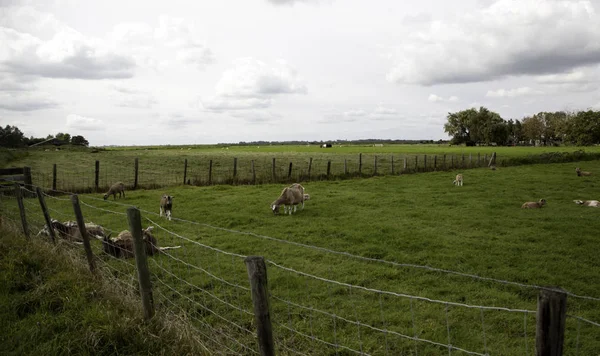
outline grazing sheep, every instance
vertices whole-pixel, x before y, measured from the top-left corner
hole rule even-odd
[[[600,202],[597,200],[588,200],[584,201],[580,200],[574,200],[575,203],[579,205],[591,207],[600,207]]]
[[[123,257],[124,258],[130,258],[135,256],[133,238],[132,234],[127,230],[123,230],[117,237],[113,238],[106,236],[102,239],[103,251],[108,254],[117,258]],[[142,230],[142,234],[145,245],[145,250],[147,255],[151,256],[165,250],[180,248],[182,246],[164,247],[158,247],[157,241],[151,233],[153,229],[153,225],[147,228]]]
[[[526,202],[520,207],[523,208],[540,208],[546,204],[546,200],[545,199],[541,199],[537,202]]]
[[[113,195],[113,200],[116,200],[116,196],[117,192],[119,194],[119,198],[121,198],[121,193],[124,198],[125,196],[125,187],[124,183],[120,182],[117,182],[111,186],[109,190],[104,196],[104,200],[108,200],[106,199],[111,195]]]
[[[453,184],[459,186],[463,186],[463,175],[461,174],[457,174],[455,180],[454,179]]]
[[[593,174],[590,172],[585,171],[581,171],[579,167],[577,167],[576,170],[577,176],[589,176]]]
[[[172,202],[173,196],[167,195],[163,195],[160,201],[160,212],[159,216],[162,217],[164,211],[165,215],[169,221],[171,220],[172,210]]]
[[[292,213],[292,205],[294,208],[294,212],[296,212],[297,205],[301,203],[303,208],[305,199],[304,188],[299,183],[295,183],[290,186],[283,189],[278,199],[271,204],[271,208],[274,214],[279,214],[279,208],[282,204],[284,207],[284,215],[289,211],[290,216]]]

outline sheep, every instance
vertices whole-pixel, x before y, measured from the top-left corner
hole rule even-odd
[[[116,200],[116,196],[117,192],[119,194],[119,198],[121,198],[121,193],[124,199],[125,195],[125,187],[124,183],[120,182],[117,182],[110,187],[109,191],[105,194],[104,195],[104,200],[108,200],[106,199],[111,195],[113,195],[113,200]]]
[[[490,170],[496,170],[496,166],[494,165],[492,165],[488,168],[490,168]]]
[[[463,175],[461,174],[457,174],[454,181],[453,180],[453,184],[459,186],[463,186]]]
[[[589,176],[593,174],[590,172],[585,171],[581,171],[579,167],[578,168],[577,166],[576,171],[577,176]]]
[[[117,237],[113,238],[106,236],[102,239],[103,251],[112,256],[118,258],[122,257],[125,258],[130,258],[135,256],[133,239],[133,235],[127,230],[122,230]],[[173,249],[181,248],[181,246],[163,247],[159,247],[156,239],[152,234],[153,226],[149,226],[148,228],[142,230],[142,234],[145,245],[145,251],[147,255],[152,256],[162,251]]]
[[[591,207],[600,207],[600,202],[597,200],[588,200],[584,201],[580,200],[574,200],[575,203],[579,205]]]
[[[302,205],[302,210],[304,207],[304,199],[305,201],[304,187],[297,183],[295,183],[290,186],[283,189],[278,199],[271,204],[271,208],[274,214],[279,214],[279,208],[282,204],[284,207],[284,215],[289,211],[290,216],[292,213],[292,204],[294,207],[294,212],[296,212],[297,205],[301,203]],[[307,197],[310,198],[310,196]]]
[[[159,216],[162,217],[164,211],[165,215],[169,221],[171,220],[172,210],[172,202],[173,196],[167,195],[163,195],[160,201],[160,211]]]
[[[523,208],[540,208],[546,204],[546,200],[545,199],[541,199],[537,202],[526,202],[520,207]]]
[[[62,223],[55,219],[51,219],[51,224],[52,228],[57,236],[73,242],[79,243],[84,241],[82,237],[81,234],[76,221],[67,221]],[[91,223],[85,223],[86,230],[89,237],[94,237],[98,239],[101,239],[105,237],[105,232],[102,226],[89,222]],[[38,236],[43,234],[48,236],[50,236],[47,224],[38,234]]]

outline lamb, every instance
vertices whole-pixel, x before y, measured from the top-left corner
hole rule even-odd
[[[172,210],[172,202],[173,196],[167,195],[163,195],[160,201],[160,212],[159,216],[163,217],[163,213],[164,211],[165,215],[169,221],[171,220]]]
[[[130,258],[135,256],[133,239],[133,235],[127,230],[121,231],[117,237],[113,238],[106,236],[102,239],[103,251],[112,256],[118,258],[122,257],[125,258]],[[145,245],[145,250],[147,255],[152,256],[162,251],[173,249],[181,248],[181,246],[165,247],[159,247],[156,239],[152,234],[153,226],[149,226],[148,228],[142,230],[142,234]]]
[[[77,222],[73,221],[67,221],[62,223],[57,220],[53,219],[51,221],[51,225],[56,235],[69,241],[79,243],[83,242],[83,237],[82,239],[81,233],[78,227]],[[91,223],[85,223],[86,230],[89,237],[94,237],[98,239],[101,239],[105,237],[105,232],[102,226],[89,222]],[[49,236],[48,226],[44,226],[44,227],[38,234],[38,236],[42,234]]]
[[[590,172],[585,171],[581,171],[579,167],[577,167],[576,170],[577,176],[589,176],[593,174]]]
[[[600,202],[597,200],[588,200],[584,201],[580,200],[574,200],[575,203],[579,205],[591,207],[600,207]]]
[[[455,180],[454,179],[453,184],[459,186],[463,186],[463,175],[461,174],[457,174]]]
[[[292,213],[292,204],[294,207],[294,211],[296,213],[297,205],[301,203],[302,205],[302,210],[304,207],[304,201],[306,197],[304,193],[304,187],[296,182],[290,186],[283,189],[278,199],[271,204],[271,208],[274,214],[279,214],[279,208],[282,204],[284,207],[284,215],[289,211],[290,216]],[[310,198],[309,194],[307,198]]]
[[[546,204],[546,200],[545,199],[541,199],[537,202],[526,202],[520,207],[523,208],[540,208]]]
[[[116,198],[116,194],[118,193],[119,194],[119,198],[121,198],[121,193],[124,198],[125,196],[125,187],[124,183],[120,182],[117,182],[111,186],[109,190],[104,196],[104,200],[108,200],[106,199],[111,195],[113,195],[113,200],[117,199]]]

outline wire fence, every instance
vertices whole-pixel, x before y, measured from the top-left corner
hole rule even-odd
[[[257,331],[265,321],[257,317],[255,288],[247,266],[249,255],[234,247],[235,239],[227,249],[209,245],[201,240],[208,234],[249,238],[266,243],[274,250],[277,246],[295,249],[293,253],[306,256],[306,264],[292,267],[285,261],[264,256],[265,274],[268,273],[268,310],[274,353],[280,355],[440,355],[531,355],[542,346],[536,343],[544,307],[543,296],[558,296],[570,299],[563,309],[564,354],[595,355],[600,348],[599,298],[561,289],[490,278],[432,267],[370,258],[245,231],[240,231],[184,219],[160,220],[158,213],[136,209],[142,213],[141,226],[159,242],[151,246],[159,252],[147,258],[156,312],[189,322],[212,354],[235,355],[261,354],[264,343]],[[538,300],[525,299],[517,306],[504,305],[487,297],[468,296],[468,300],[485,300],[484,304],[444,298],[444,293],[438,293],[438,298],[399,291],[391,285],[384,288],[337,273],[333,263],[325,272],[312,266],[310,260],[326,260],[333,255],[360,269],[371,263],[393,269],[400,268],[465,279],[471,282],[496,285],[497,290],[531,290],[539,293]],[[87,222],[102,226],[105,236],[92,236],[91,244],[97,272],[134,295],[142,292],[136,266],[132,259],[117,257],[107,247],[107,243],[128,229],[127,205],[88,196],[80,196],[81,211]],[[47,239],[45,215],[34,189],[19,187],[13,194],[0,196],[1,221],[18,226],[32,238]],[[74,219],[72,199],[43,193],[47,214],[65,224]],[[78,236],[63,236],[57,230],[57,244],[84,254]],[[560,324],[560,317],[553,316],[547,323],[553,326]]]

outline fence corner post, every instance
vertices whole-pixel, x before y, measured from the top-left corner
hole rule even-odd
[[[94,273],[96,269],[90,242],[89,243],[89,238],[80,206],[78,196],[77,194],[71,195],[71,199],[73,206],[74,211],[76,218],[78,228],[82,238],[85,251],[89,266],[91,272]]]
[[[23,194],[21,190],[21,185],[20,187],[19,183],[15,182],[14,184],[15,188],[15,193],[19,209],[22,226],[24,234],[28,240],[30,237],[29,230],[26,217],[26,213],[23,200]]]
[[[130,231],[132,234],[134,242],[134,252],[141,296],[145,320],[151,319],[154,315],[154,304],[149,270],[147,262],[145,243],[142,234],[141,215],[139,210],[135,207],[129,207],[127,210],[127,214]]]
[[[274,347],[268,295],[268,290],[266,266],[264,258],[260,256],[247,256],[245,261],[251,288],[251,292],[253,303],[258,340],[260,351],[260,355],[265,356],[275,356]]]
[[[539,290],[536,320],[536,356],[559,356],[563,354],[563,348],[566,319],[567,295],[558,288],[554,290],[545,289]]]

